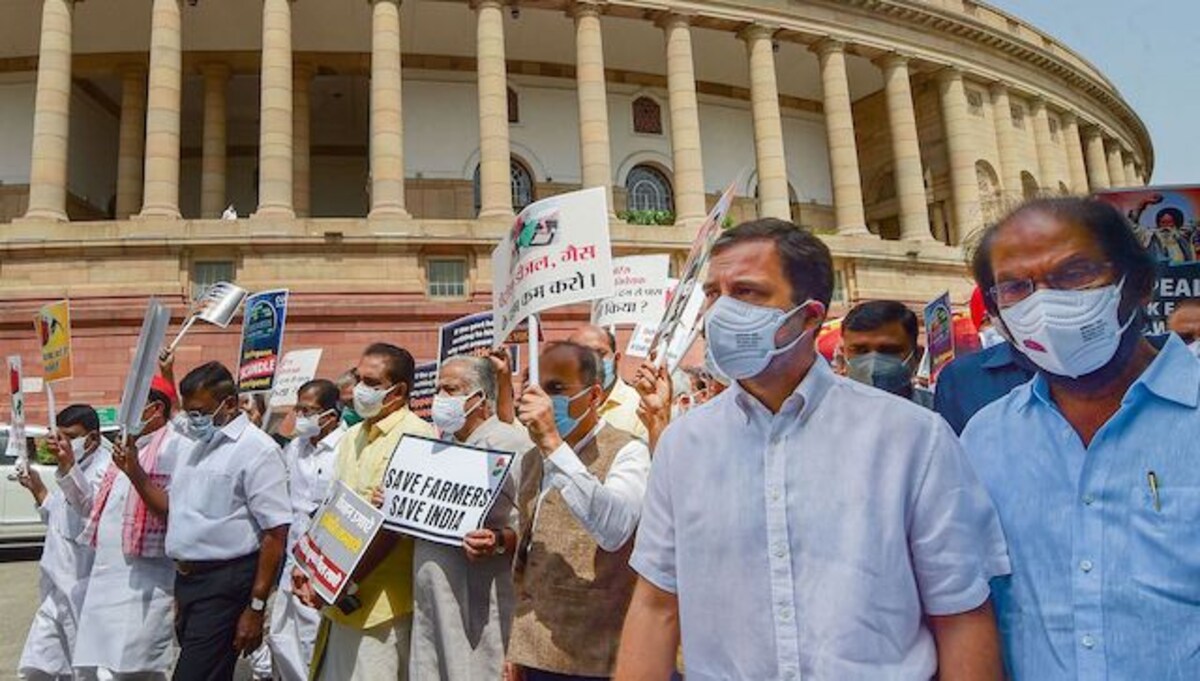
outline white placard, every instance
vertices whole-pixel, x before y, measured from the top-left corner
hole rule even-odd
[[[43,392],[45,385],[43,378],[39,376],[33,377],[23,377],[21,381],[21,388],[23,393],[36,394]]]
[[[495,331],[494,346],[498,347],[522,321],[543,310],[608,297],[613,294],[612,260],[605,188],[598,187],[552,197],[532,204],[522,211],[492,254]]]
[[[157,371],[158,354],[170,319],[170,312],[157,299],[152,297],[148,304],[133,360],[125,382],[124,390],[118,411],[118,422],[122,435],[138,433],[141,426],[141,416],[147,401],[152,379]]]
[[[651,346],[657,331],[657,323],[646,324],[644,323],[636,326],[629,340],[624,354],[629,357],[640,358],[645,358],[649,357]]]
[[[385,527],[398,532],[437,543],[460,546],[465,535],[472,530],[480,529],[499,493],[517,453],[493,451],[408,435],[404,435],[393,453],[383,480]]]
[[[213,285],[197,303],[194,315],[199,319],[222,328],[227,328],[247,294],[247,290],[227,282],[220,282]]]
[[[292,407],[297,403],[299,387],[316,377],[323,350],[316,348],[289,351],[284,355],[276,371],[274,384],[269,403],[271,409]]]
[[[628,256],[613,259],[614,294],[610,297],[594,301],[591,320],[592,324],[603,327],[630,324],[657,323],[662,317],[666,306],[665,293],[668,285],[669,255],[650,255]]]
[[[26,414],[24,396],[22,386],[22,363],[20,355],[12,355],[7,357],[8,384],[11,400],[11,412],[8,442],[6,449],[6,455],[16,459],[18,471],[27,468],[28,462],[28,454],[26,446],[25,429]]]

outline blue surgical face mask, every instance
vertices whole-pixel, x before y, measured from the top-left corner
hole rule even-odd
[[[604,375],[603,386],[605,391],[611,390],[611,388],[615,385],[617,378],[615,359],[610,357],[603,360],[603,367]]]
[[[579,398],[587,393],[591,388],[585,388],[572,396],[556,395],[550,396],[553,404],[556,428],[560,436],[565,439],[578,427],[580,421],[586,416],[587,412],[578,417],[571,417],[570,412],[570,405]]]

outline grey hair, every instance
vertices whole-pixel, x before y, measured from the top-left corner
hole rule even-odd
[[[356,384],[358,381],[358,376],[355,368],[351,368],[337,377],[334,382],[339,389],[342,389],[348,386]]]
[[[497,397],[497,385],[495,368],[490,359],[485,357],[463,356],[457,356],[448,359],[443,363],[442,367],[460,364],[465,368],[464,377],[470,392],[480,391],[489,405],[495,406]]]

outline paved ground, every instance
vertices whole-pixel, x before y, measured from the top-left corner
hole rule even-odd
[[[28,629],[38,605],[38,592],[39,575],[36,560],[14,560],[14,558],[28,558],[29,556],[0,555],[0,631],[0,680],[17,679],[16,670]],[[234,677],[239,681],[251,679],[249,673],[240,664],[239,673]]]

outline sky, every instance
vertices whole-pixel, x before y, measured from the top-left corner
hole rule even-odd
[[[1155,184],[1200,184],[1200,77],[1200,0],[990,0],[990,4],[1028,21],[1056,38],[1096,65],[1115,85],[1150,130],[1155,151],[1155,164],[1151,182]]]

